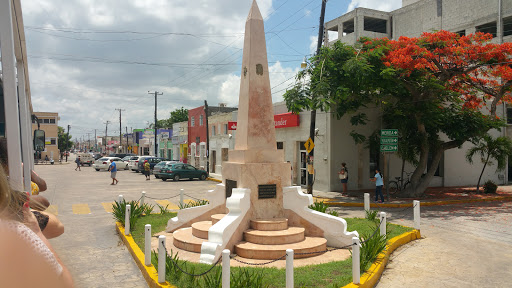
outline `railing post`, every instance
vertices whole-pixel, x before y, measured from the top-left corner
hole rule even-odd
[[[387,219],[386,214],[385,212],[380,212],[380,223],[381,221],[380,228],[380,234],[381,236],[385,236],[386,234],[386,223]]]
[[[367,213],[368,212],[370,211],[370,197],[369,193],[364,193],[364,209]]]
[[[144,191],[142,191],[141,199],[139,203],[139,207],[142,207],[144,205],[145,201],[146,192]]]
[[[352,271],[353,283],[355,284],[359,284],[360,282],[360,242],[358,237],[353,237],[352,240],[353,245],[352,246]]]
[[[414,228],[418,230],[420,230],[420,201],[416,200],[413,201],[414,213]]]
[[[158,258],[158,282],[161,283],[165,282],[166,264],[166,257],[167,257],[165,248],[166,244],[166,236],[164,235],[160,235],[158,239],[159,239]]]
[[[122,203],[124,199],[123,196],[124,195],[119,195],[118,198],[118,203]]]
[[[151,264],[151,224],[146,224],[145,227],[145,252],[144,250],[145,256],[145,264],[146,266],[150,266]]]
[[[294,250],[292,249],[287,249],[286,252],[286,288],[293,288],[294,286],[294,269],[293,264],[294,254]]]
[[[130,221],[131,209],[131,205],[126,205],[125,216],[125,235],[129,235],[130,233]]]
[[[184,198],[183,200],[184,196],[184,189],[180,189],[180,207],[183,207],[184,203]]]
[[[226,249],[225,248],[222,252],[222,288],[230,288],[230,250]]]

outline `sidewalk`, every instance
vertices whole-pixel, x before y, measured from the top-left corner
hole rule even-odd
[[[395,198],[391,197],[391,200],[383,203],[374,203],[373,199],[375,194],[373,189],[348,191],[347,193],[313,190],[313,196],[316,201],[323,201],[330,206],[359,207],[364,207],[364,193],[370,193],[370,201],[372,206],[389,207],[407,207],[412,205],[412,200],[420,200],[422,206],[432,206],[465,203],[495,201],[512,201],[512,186],[499,186],[496,194],[484,194],[481,186],[480,193],[476,193],[476,187],[430,187],[421,198]],[[210,173],[210,180],[218,182],[222,182],[222,175],[214,173]],[[383,193],[387,200],[386,192],[384,188]],[[306,194],[306,189],[304,188],[301,190]]]

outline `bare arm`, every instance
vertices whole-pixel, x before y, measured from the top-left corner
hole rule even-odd
[[[40,177],[32,170],[31,171],[31,181],[37,184],[39,187],[40,192],[46,191],[47,189],[47,185],[45,181],[45,180]]]

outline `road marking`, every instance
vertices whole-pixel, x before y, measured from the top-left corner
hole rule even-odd
[[[113,211],[113,204],[116,202],[104,202],[102,203],[101,203],[107,213],[112,213]]]
[[[58,206],[56,205],[51,205],[44,211],[50,213],[56,216],[58,216]]]
[[[167,210],[178,210],[179,208],[178,206],[171,202],[167,200],[156,200],[154,201],[165,208],[167,205]]]
[[[73,204],[72,206],[73,214],[91,214],[91,211],[88,205],[89,204]]]

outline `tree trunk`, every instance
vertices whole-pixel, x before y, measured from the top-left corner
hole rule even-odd
[[[430,168],[424,176],[417,179],[411,179],[411,185],[408,186],[407,189],[403,190],[400,194],[401,197],[421,197],[429,186],[430,182],[434,175],[438,167],[443,154],[445,150],[440,148],[435,151]],[[427,167],[427,162],[425,162],[425,165],[418,165],[413,174],[419,173],[421,176]],[[428,151],[425,158],[429,159],[428,158]]]
[[[477,189],[476,192],[479,193],[479,189],[482,176],[488,162],[490,157],[490,153],[488,153],[488,155],[483,167],[483,168],[479,177],[477,185]]]

